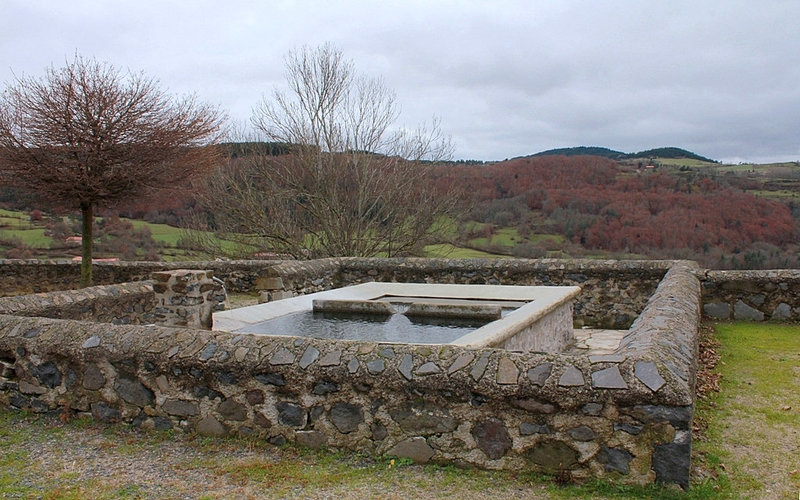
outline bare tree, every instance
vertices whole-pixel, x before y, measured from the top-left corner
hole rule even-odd
[[[251,248],[290,254],[295,257],[400,255],[418,252],[421,244],[453,206],[454,199],[445,193],[436,193],[427,176],[430,165],[420,160],[444,160],[451,152],[450,139],[442,135],[437,121],[411,131],[394,125],[399,115],[394,94],[380,80],[365,78],[356,74],[351,63],[333,46],[325,45],[315,49],[305,48],[289,54],[286,61],[287,92],[276,90],[256,107],[251,122],[266,140],[291,145],[289,154],[274,155],[255,150],[232,161],[209,179],[208,206],[213,215],[213,226],[227,238],[240,240]]]
[[[154,190],[181,183],[188,178],[210,170],[218,161],[215,149],[209,145],[216,140],[225,118],[217,109],[198,103],[193,97],[175,98],[161,90],[156,81],[141,74],[124,73],[108,64],[77,56],[62,68],[50,67],[43,78],[18,78],[6,88],[0,101],[0,171],[9,183],[34,192],[55,205],[80,210],[82,217],[82,255],[81,286],[88,286],[92,280],[92,222],[95,208],[149,194]]]

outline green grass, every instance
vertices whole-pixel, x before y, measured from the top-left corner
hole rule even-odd
[[[719,352],[722,358],[716,369],[721,377],[721,391],[707,400],[697,402],[696,419],[709,422],[704,439],[695,442],[695,452],[722,481],[727,481],[736,498],[783,497],[796,496],[800,490],[800,454],[797,445],[800,441],[800,326],[758,323],[716,324],[716,336],[721,345]]]
[[[38,229],[0,229],[0,239],[19,239],[27,246],[35,248],[50,248],[53,239],[45,235],[45,230],[40,228]]]
[[[654,164],[665,166],[679,167],[683,166],[692,167],[699,167],[714,166],[718,164],[714,164],[716,163],[701,160],[685,158],[654,158]]]
[[[151,235],[155,241],[159,242],[171,247],[176,247],[183,234],[184,230],[176,227],[165,224],[160,224],[152,223],[140,220],[129,219],[125,219],[132,223],[135,229],[140,229],[143,227],[147,227],[150,231]]]
[[[442,257],[445,258],[499,258],[504,256],[493,254],[475,249],[455,247],[453,244],[433,244],[425,246],[424,253],[425,257],[434,258]]]

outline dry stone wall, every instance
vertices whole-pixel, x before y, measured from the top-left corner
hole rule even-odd
[[[214,275],[223,278],[226,289],[230,292],[250,292],[258,289],[256,283],[262,276],[266,276],[272,266],[282,261],[245,260],[235,261],[213,261],[171,262],[103,262],[93,264],[93,279],[95,284],[104,285],[149,280],[154,272],[184,269],[200,269],[213,271]],[[0,259],[0,296],[17,295],[74,289],[79,288],[80,278],[80,262],[61,260],[24,260]]]
[[[642,310],[672,261],[631,261],[491,259],[365,259],[343,258],[308,261],[218,261],[171,263],[151,262],[123,262],[94,264],[95,283],[108,284],[148,280],[153,272],[186,268],[212,270],[224,283],[229,292],[263,292],[264,300],[274,300],[369,281],[545,285],[578,285],[584,289],[575,306],[576,326],[627,328]],[[800,270],[721,271],[717,270],[696,270],[703,286],[703,315],[716,319],[800,321]],[[77,288],[80,276],[80,264],[70,261],[0,260],[0,295],[17,295]]]
[[[719,271],[705,270],[701,275],[703,290],[703,313],[710,318],[727,320],[776,321],[800,321],[800,270],[734,271]]]
[[[0,314],[7,314],[19,316],[82,320],[116,324],[146,324],[154,322],[154,293],[151,281],[99,286],[81,289],[32,294],[23,296],[0,297]]]
[[[8,406],[42,412],[64,411],[90,415],[103,422],[125,421],[144,428],[177,429],[207,434],[257,436],[275,445],[290,442],[313,448],[328,447],[407,457],[419,462],[442,462],[496,469],[535,470],[569,474],[576,478],[611,476],[630,483],[667,482],[687,486],[693,395],[687,376],[695,371],[695,358],[684,356],[695,344],[700,305],[698,280],[689,265],[676,265],[664,278],[641,318],[627,334],[621,349],[611,355],[587,356],[441,346],[420,346],[229,334],[225,332],[128,325],[117,326],[83,321],[23,317],[17,312],[0,314],[0,401]],[[647,338],[654,334],[662,337],[657,343]]]

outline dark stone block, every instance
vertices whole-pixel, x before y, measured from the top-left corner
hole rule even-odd
[[[241,421],[245,420],[247,413],[246,407],[232,399],[227,399],[218,406],[217,410],[226,420]]]
[[[619,472],[623,474],[629,474],[629,464],[633,457],[628,451],[622,448],[612,447],[603,447],[598,454],[597,457],[598,462],[604,464],[606,472]]]
[[[527,399],[513,399],[512,404],[518,407],[533,413],[552,414],[555,410],[555,406],[551,404],[541,402],[533,398],[529,398]]]
[[[376,441],[381,441],[387,437],[388,432],[386,428],[382,423],[378,422],[374,422],[370,427],[372,435],[372,439]]]
[[[325,395],[339,391],[339,386],[336,382],[324,381],[316,384],[312,391],[313,394],[318,395]]]
[[[198,415],[199,413],[199,408],[196,402],[180,400],[167,400],[162,406],[163,410],[168,414],[182,417]]]
[[[118,410],[101,401],[91,405],[91,411],[93,418],[101,422],[112,423],[119,422],[121,419],[121,412]]]
[[[583,406],[581,410],[584,414],[592,416],[599,416],[602,411],[604,405],[597,403],[588,403]]]
[[[207,416],[196,423],[196,430],[199,434],[207,436],[213,436],[220,437],[224,436],[229,432],[226,426],[211,416]]]
[[[272,385],[282,387],[286,385],[285,379],[283,375],[278,373],[263,373],[253,376],[259,382],[266,385]]]
[[[470,405],[474,407],[478,407],[488,402],[488,398],[485,396],[481,394],[477,393],[472,393],[471,396],[470,401]]]
[[[30,329],[23,333],[23,337],[28,339],[38,337],[41,332],[41,328],[32,328],[34,329]]]
[[[262,390],[250,390],[245,393],[245,397],[249,404],[254,405],[262,404],[265,400],[265,396]]]
[[[256,412],[253,419],[254,423],[264,428],[269,428],[272,426],[272,422],[265,416],[261,412]]]
[[[91,363],[86,365],[84,369],[83,380],[83,387],[89,390],[97,390],[102,388],[106,384],[106,379],[99,367],[95,364]]]
[[[320,405],[319,405],[312,407],[309,412],[309,417],[312,422],[317,421],[324,413],[324,407]]]
[[[165,431],[171,429],[173,425],[172,421],[166,418],[157,416],[152,418],[153,423],[156,430],[161,431]]]
[[[286,438],[282,435],[276,435],[278,436],[273,436],[267,439],[268,442],[276,446],[283,446],[287,442]]]
[[[530,381],[535,385],[542,387],[545,383],[547,379],[550,375],[552,371],[552,363],[544,363],[528,370],[527,375]]]
[[[590,441],[596,439],[596,434],[590,427],[582,425],[571,429],[568,432],[571,438],[577,441]]]
[[[213,343],[214,342],[209,342],[202,350],[199,355],[199,359],[202,361],[206,361],[212,358],[216,352],[218,348],[217,344]]]
[[[197,379],[203,378],[202,377],[204,372],[200,369],[195,367],[191,367],[189,371],[189,374],[193,377]]]
[[[519,425],[519,431],[520,435],[524,436],[536,434],[550,434],[551,432],[547,425],[540,425],[526,422]]]
[[[217,377],[220,382],[229,385],[233,385],[237,383],[237,377],[233,373],[229,372],[222,372]]]
[[[66,372],[65,382],[65,386],[68,390],[73,388],[78,377],[74,370],[70,368],[68,368]]]
[[[471,432],[478,446],[487,456],[491,460],[500,459],[512,447],[512,441],[504,423],[498,419],[491,418],[478,423],[473,427]]]
[[[141,407],[147,406],[152,404],[154,400],[154,394],[137,379],[120,378],[114,383],[114,388],[123,400],[131,404]]]
[[[622,430],[622,431],[633,435],[637,435],[641,432],[643,427],[630,424],[626,423],[614,423],[613,426],[614,431]]]
[[[14,394],[9,397],[9,404],[14,407],[20,409],[26,409],[31,407],[31,399],[20,395],[21,394]]]
[[[48,361],[35,367],[32,371],[32,373],[37,380],[43,385],[52,389],[61,385],[62,377],[61,373],[53,362]]]
[[[351,432],[357,429],[359,424],[363,421],[363,412],[360,406],[348,403],[340,402],[333,405],[329,413],[330,420],[339,431],[346,434]]]
[[[524,452],[526,458],[546,471],[556,473],[565,470],[575,470],[578,466],[579,453],[563,441],[555,440],[548,440],[546,441],[541,441]]]
[[[676,442],[656,446],[652,458],[652,467],[656,474],[656,481],[659,483],[671,484],[672,483],[679,485],[686,490],[689,486],[690,470],[691,440],[691,435],[689,431],[684,431],[679,434],[685,434],[680,441],[676,435]]]
[[[306,422],[306,412],[304,408],[295,404],[283,401],[278,403],[276,407],[279,413],[279,420],[282,424],[294,427],[303,427]]]
[[[46,413],[51,412],[52,408],[46,403],[36,398],[31,398],[31,406],[32,410],[36,413]]]
[[[365,393],[369,392],[372,388],[373,387],[369,384],[364,383],[360,382],[356,382],[353,386],[356,390],[360,392]]]
[[[633,410],[625,411],[644,423],[663,421],[667,421],[677,430],[689,430],[693,411],[691,406],[676,407],[668,406],[646,405],[636,405]]]
[[[212,400],[217,399],[224,400],[225,398],[223,394],[217,391],[205,386],[198,386],[193,388],[193,392],[194,396],[200,399],[205,398]]]

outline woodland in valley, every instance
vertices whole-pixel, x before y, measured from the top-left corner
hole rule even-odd
[[[690,258],[712,268],[788,268],[800,266],[798,231],[800,216],[800,168],[797,164],[732,166],[685,158],[612,159],[601,156],[560,154],[522,157],[494,163],[461,161],[422,165],[439,193],[455,194],[460,202],[440,232],[409,254],[458,257],[481,256],[627,258]],[[187,229],[177,229],[199,215],[211,223],[204,234],[213,235],[213,209],[197,202],[204,183],[196,182],[171,195],[129,204],[104,212],[98,220],[98,257],[179,260],[204,256]],[[0,201],[7,210],[19,211],[29,229],[42,228],[35,243],[13,228],[12,218],[0,219],[0,251],[7,257],[64,257],[76,252],[63,242],[69,235],[80,234],[78,221],[43,212],[34,200],[8,188],[0,194]],[[224,150],[233,163],[243,155],[241,148],[228,144]],[[271,154],[286,154],[286,148],[270,148]]]

